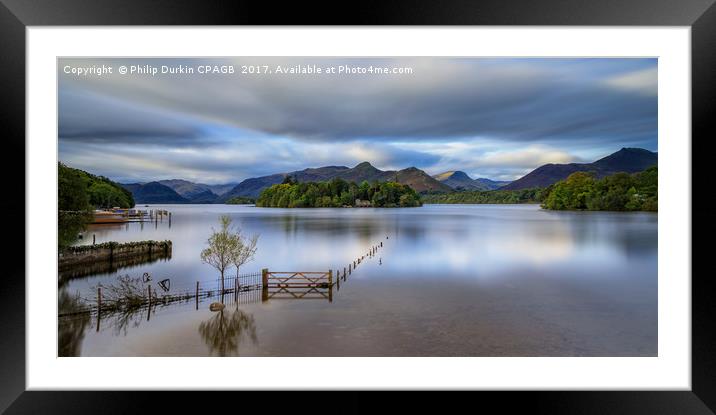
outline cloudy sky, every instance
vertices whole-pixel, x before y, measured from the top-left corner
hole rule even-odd
[[[592,161],[625,147],[641,147],[657,152],[657,59],[407,58],[259,58],[153,59],[62,59],[58,61],[59,160],[71,166],[123,182],[179,178],[211,184],[237,182],[249,177],[330,165],[353,166],[365,160],[382,169],[398,169],[414,166],[432,174],[461,169],[471,176],[505,180],[516,179],[542,164]],[[391,74],[276,74],[277,68],[290,68],[300,67],[407,68],[413,73]],[[194,74],[119,74],[119,66],[135,66],[195,68]],[[204,65],[234,65],[235,73],[199,74],[198,68]],[[78,68],[95,68],[103,65],[114,68],[112,75],[66,73]],[[273,73],[241,74],[241,65],[265,65]]]

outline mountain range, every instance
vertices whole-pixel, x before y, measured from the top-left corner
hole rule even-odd
[[[359,183],[365,180],[369,182],[395,181],[408,185],[418,192],[440,193],[467,190],[517,190],[538,187],[546,187],[566,178],[574,172],[583,171],[594,173],[599,178],[619,172],[636,173],[658,163],[657,153],[638,148],[623,148],[617,152],[591,163],[547,164],[541,166],[514,182],[496,181],[485,178],[472,179],[463,171],[449,171],[432,176],[417,168],[411,167],[405,169],[384,171],[376,168],[368,162],[363,162],[351,168],[344,166],[326,166],[245,179],[237,184],[209,185],[178,179],[141,183],[121,184],[132,193],[136,203],[224,203],[234,197],[256,198],[265,188],[281,183],[290,176],[299,182],[327,181],[336,178]]]
[[[640,148],[624,148],[610,155],[591,163],[547,164],[541,166],[519,179],[500,188],[506,190],[515,190],[539,187],[546,187],[560,180],[566,179],[569,175],[578,171],[590,172],[599,178],[620,172],[633,173],[640,172],[658,163],[658,153]]]
[[[203,204],[214,203],[222,195],[229,191],[236,186],[236,183],[213,185],[192,182],[180,179],[172,179],[170,180],[163,180],[145,183],[135,183],[121,184],[121,186],[130,191],[133,195],[136,202],[140,204],[147,203],[170,203],[174,204],[193,203]]]
[[[169,180],[161,180],[157,182],[171,188],[184,198],[192,199],[196,196],[203,193],[210,192],[215,195],[218,196],[222,195],[231,190],[238,183],[229,183],[225,184],[211,185],[200,183],[196,183],[180,179],[173,179]]]
[[[281,173],[244,180],[231,190],[217,199],[217,203],[222,203],[234,197],[258,197],[262,190],[272,185],[281,183],[289,175],[299,182],[320,181],[326,181],[336,178],[359,183],[363,181],[373,182],[394,181],[408,185],[418,192],[432,191],[443,192],[450,192],[452,188],[435,179],[420,169],[412,167],[396,171],[391,170],[385,171],[377,169],[368,162],[362,162],[352,168],[344,166],[328,166],[317,168],[308,168],[303,170],[286,173]]]
[[[148,183],[141,183],[119,184],[123,187],[131,192],[137,204],[154,203],[169,203],[173,204],[186,203],[190,203],[188,198],[183,197],[171,188],[158,182],[150,182]]]
[[[465,172],[459,171],[450,171],[435,175],[432,177],[456,190],[494,190],[510,183],[509,181],[496,181],[485,178],[471,179]]]

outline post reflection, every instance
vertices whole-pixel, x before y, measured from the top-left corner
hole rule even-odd
[[[80,356],[81,348],[85,335],[85,331],[90,322],[90,314],[82,311],[83,307],[81,301],[78,296],[70,296],[65,289],[59,292],[58,304],[60,316],[58,320],[58,356],[63,357]]]

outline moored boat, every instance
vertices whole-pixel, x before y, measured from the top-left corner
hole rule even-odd
[[[106,223],[122,223],[127,221],[127,215],[121,212],[106,211],[102,210],[95,210],[93,223],[97,224]]]

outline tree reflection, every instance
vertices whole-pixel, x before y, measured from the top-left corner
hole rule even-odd
[[[129,328],[137,328],[144,319],[144,315],[152,312],[152,309],[148,307],[135,307],[133,308],[123,309],[108,313],[103,312],[101,316],[103,327],[111,328],[115,336],[126,336]]]
[[[256,330],[254,318],[252,314],[248,314],[238,308],[233,311],[221,311],[208,320],[201,323],[198,330],[202,338],[209,348],[211,355],[223,356],[238,355],[239,346],[244,338],[248,338],[253,344],[257,344]]]
[[[76,242],[80,233],[86,229],[87,225],[92,219],[92,213],[83,211],[77,212],[70,212],[60,211],[58,214],[58,244],[60,249],[66,248]]]
[[[65,289],[59,293],[58,302],[59,313],[68,315],[58,318],[58,355],[62,357],[71,356],[79,356],[84,336],[85,330],[90,322],[90,314],[82,311],[85,307],[78,295],[74,296],[69,295]]]

